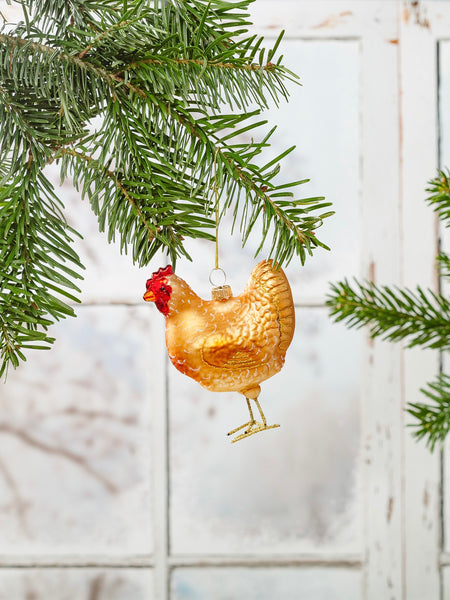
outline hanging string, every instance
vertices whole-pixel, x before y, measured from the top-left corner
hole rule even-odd
[[[229,299],[232,295],[230,286],[226,285],[226,275],[222,268],[219,267],[219,222],[220,218],[219,203],[219,192],[217,178],[217,155],[219,151],[217,147],[214,157],[214,188],[215,210],[215,227],[216,231],[215,242],[215,267],[212,271],[209,277],[209,281],[213,287],[212,292],[212,296],[213,300],[225,301]],[[217,275],[221,276],[223,279],[222,283],[217,282]]]
[[[215,225],[216,229],[215,244],[215,269],[219,269],[219,241],[218,237],[219,231],[219,200],[218,195],[217,172],[217,155],[219,150],[217,147],[214,157],[214,182],[215,204]]]

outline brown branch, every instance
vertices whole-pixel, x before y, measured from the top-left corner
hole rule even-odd
[[[299,228],[295,226],[293,222],[282,212],[270,196],[266,192],[268,187],[264,185],[259,187],[255,185],[252,179],[239,167],[233,162],[232,167],[234,164],[237,175],[242,182],[243,182],[244,186],[248,186],[253,191],[254,191],[262,197],[264,201],[271,205],[272,208],[279,219],[283,221],[290,230],[295,232],[300,242],[304,244],[304,234],[299,232]],[[221,154],[223,159],[227,161],[227,157],[220,149],[217,153]],[[229,160],[227,164],[231,164]]]
[[[154,237],[153,231],[139,208],[133,198],[129,195],[127,190],[116,176],[114,172],[107,169],[103,169],[107,176],[113,180],[116,186],[121,192],[127,200],[133,207],[147,230],[149,241],[153,241]],[[74,157],[88,162],[89,163],[96,163],[97,161],[92,157],[83,153],[78,152],[73,149],[59,148],[58,151],[63,154],[70,155]]]
[[[8,373],[8,366],[9,366],[7,361],[11,361],[14,355],[14,351],[20,349],[20,346],[15,343],[14,340],[11,340],[11,337],[5,325],[3,320],[1,320],[0,325],[1,331],[3,335],[4,342],[0,344],[0,356],[2,360],[6,365],[4,373],[5,373],[5,381]]]
[[[84,60],[78,56],[70,56],[63,52],[60,52],[58,56],[66,62],[75,64],[84,70],[91,71],[109,83],[116,82],[127,88],[142,97],[148,98],[144,91],[123,80],[124,79],[115,74],[109,72],[104,69]],[[56,48],[35,42],[31,42],[27,40],[4,34],[0,34],[0,43],[13,42],[11,43],[23,46],[28,45],[32,50],[36,50],[44,54],[50,53],[54,54]]]
[[[149,59],[132,63],[125,68],[114,73],[110,73],[104,69],[96,66],[89,62],[83,60],[86,55],[92,48],[98,40],[115,28],[111,28],[104,32],[78,55],[68,55],[62,51],[58,56],[67,62],[71,62],[86,70],[90,70],[97,74],[109,82],[113,81],[118,83],[144,98],[148,98],[147,94],[141,89],[124,80],[120,75],[124,72],[133,68],[141,64],[152,64],[161,65],[166,63],[160,59]],[[256,63],[241,65],[237,66],[231,63],[208,61],[207,66],[217,68],[257,72],[262,70],[271,72],[276,69],[276,65],[270,61],[264,65],[260,65]],[[53,47],[4,34],[0,34],[0,43],[11,42],[16,43],[22,46],[27,45],[34,50],[38,50],[42,53],[54,53],[55,48]],[[205,66],[205,61],[198,59],[181,59],[170,59],[177,64],[194,64],[200,66]],[[115,26],[126,25],[130,21],[125,21]]]
[[[273,62],[269,62],[264,65],[260,65],[256,63],[240,65],[236,65],[232,63],[228,63],[211,61],[206,61],[206,67],[229,69],[239,71],[250,71],[257,72],[262,70],[271,72],[275,70],[276,66]],[[144,64],[164,65],[169,63],[173,63],[181,65],[186,65],[191,64],[203,67],[205,66],[205,61],[200,59],[176,58],[174,59],[168,59],[164,61],[160,59],[146,59],[134,62],[129,65],[124,69],[123,69],[115,74],[119,74]]]
[[[53,446],[41,440],[32,437],[27,431],[10,425],[6,423],[0,423],[0,432],[17,438],[27,445],[35,448],[44,453],[65,459],[81,468],[103,485],[104,488],[111,493],[118,493],[118,487],[101,473],[92,467],[84,457],[77,454],[66,448],[59,446]]]
[[[98,42],[112,31],[119,29],[120,27],[128,25],[132,21],[127,20],[116,24],[110,28],[104,31],[96,38],[81,52],[77,55],[82,60],[87,54]]]

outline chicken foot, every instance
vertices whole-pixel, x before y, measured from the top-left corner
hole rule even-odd
[[[250,421],[230,431],[227,435],[232,435],[244,428],[246,428],[244,432],[233,439],[232,442],[233,443],[240,440],[250,436],[254,434],[267,429],[276,428],[280,426],[279,424],[267,425],[266,418],[256,397],[254,400],[261,416],[262,422],[259,422],[255,420],[250,402],[250,399],[246,397],[247,404],[250,416]]]

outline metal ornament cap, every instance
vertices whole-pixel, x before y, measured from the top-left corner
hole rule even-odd
[[[231,288],[229,285],[225,285],[221,286],[213,287],[212,292],[212,299],[215,300],[221,301],[225,301],[232,297],[232,293]]]

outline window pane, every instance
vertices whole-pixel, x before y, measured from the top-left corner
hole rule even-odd
[[[55,569],[0,569],[0,599],[5,600],[120,600],[150,600],[154,598],[152,591],[152,574],[150,570],[138,569],[94,569],[76,568]]]
[[[174,571],[172,579],[172,600],[228,600],[232,598],[245,598],[245,600],[273,600],[277,598],[288,600],[362,600],[361,588],[362,584],[361,572],[357,570],[330,568],[286,568],[223,568],[193,569],[181,568]]]
[[[361,513],[359,450],[360,446],[359,411],[360,335],[332,323],[324,309],[298,309],[297,326],[292,346],[288,350],[285,367],[279,374],[262,384],[261,404],[269,423],[281,423],[281,428],[262,432],[232,445],[226,432],[249,420],[245,399],[238,394],[208,392],[170,366],[171,472],[171,519],[172,551],[181,553],[198,552],[268,552],[359,551],[361,547],[360,523]]]
[[[150,464],[151,454],[151,401],[159,401],[162,390],[162,333],[149,317],[145,306],[140,308],[118,307],[78,307],[78,318],[64,320],[51,330],[57,341],[51,351],[29,351],[27,362],[9,373],[7,385],[3,386],[0,403],[0,554],[45,552],[63,552],[119,554],[129,552],[149,553],[152,549]]]

